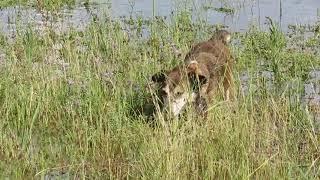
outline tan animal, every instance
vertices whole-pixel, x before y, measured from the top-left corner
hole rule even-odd
[[[158,83],[160,88],[157,94],[159,96],[162,108],[170,111],[175,116],[179,115],[186,106],[189,103],[193,104],[196,110],[200,113],[205,116],[207,115],[207,106],[219,92],[222,92],[226,101],[234,97],[230,94],[232,85],[232,69],[233,59],[229,49],[227,46],[231,37],[230,33],[224,30],[221,30],[216,32],[214,36],[207,41],[199,43],[192,47],[186,56],[183,65],[176,67],[169,71],[164,73],[162,72],[156,74],[152,76],[152,81]]]

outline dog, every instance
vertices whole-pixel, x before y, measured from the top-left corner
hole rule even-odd
[[[159,98],[160,105],[162,110],[167,110],[175,116],[177,116],[183,111],[187,104],[192,104],[200,114],[206,117],[207,115],[208,106],[214,97],[223,91],[223,96],[226,101],[234,98],[231,89],[233,85],[232,75],[233,63],[233,58],[229,49],[228,45],[231,39],[231,34],[225,30],[219,30],[208,40],[194,45],[186,55],[183,64],[173,68],[172,70],[165,72],[160,72],[153,75],[151,80],[159,86],[158,90],[156,94]]]

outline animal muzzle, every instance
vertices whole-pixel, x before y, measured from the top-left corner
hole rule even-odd
[[[193,92],[194,93],[185,93],[176,98],[170,99],[171,98],[166,98],[164,102],[164,109],[175,117],[179,115],[187,106],[189,104],[196,101],[197,94]]]

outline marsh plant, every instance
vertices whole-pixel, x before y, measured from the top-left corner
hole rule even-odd
[[[183,62],[183,58],[193,44],[209,38],[214,30],[211,26],[202,22],[194,22],[188,12],[181,11],[175,13],[165,21],[154,18],[145,23],[140,19],[131,18],[129,25],[119,20],[111,20],[107,18],[96,19],[83,31],[79,32],[72,29],[65,33],[58,34],[48,26],[42,35],[31,28],[24,32],[19,32],[14,40],[2,35],[0,39],[0,81],[0,178],[25,179],[40,179],[52,177],[60,178],[157,179],[318,179],[320,171],[319,156],[320,138],[312,113],[307,106],[301,106],[301,96],[303,92],[303,84],[308,78],[309,72],[319,67],[319,56],[302,49],[291,50],[288,43],[295,43],[274,25],[270,25],[270,31],[261,31],[254,28],[245,33],[234,33],[231,46],[236,62],[233,74],[236,80],[237,99],[231,102],[216,100],[209,105],[208,118],[204,120],[187,111],[182,117],[170,120],[158,115],[150,118],[140,111],[147,103],[152,104],[152,96],[148,90],[148,85],[151,75],[164,69],[170,69]],[[175,55],[172,44],[183,53],[181,57]],[[152,33],[141,37],[141,28]],[[247,74],[245,85],[241,80],[243,72]],[[319,44],[319,39],[313,36],[315,44]],[[272,74],[266,77],[261,74]],[[267,87],[269,80],[272,85]]]
[[[68,7],[70,8],[76,4],[76,0],[53,0],[55,1],[47,0],[2,0],[0,3],[0,8],[10,7],[14,6],[33,7],[38,9],[39,10],[54,11],[59,10],[64,7]],[[87,2],[89,1],[85,0],[83,1]]]

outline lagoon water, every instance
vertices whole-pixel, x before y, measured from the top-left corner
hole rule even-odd
[[[75,7],[57,12],[58,16],[53,17],[46,13],[42,13],[32,8],[16,7],[9,7],[0,10],[0,31],[7,33],[14,32],[18,23],[23,28],[28,24],[32,23],[35,28],[40,29],[45,25],[49,23],[55,27],[59,31],[64,31],[71,27],[78,29],[84,29],[94,16],[101,16],[108,13],[114,19],[124,16],[142,16],[146,18],[150,18],[154,15],[159,16],[169,16],[178,9],[192,10],[195,21],[200,18],[205,20],[211,24],[220,24],[227,25],[231,31],[246,31],[252,24],[263,29],[266,27],[266,17],[270,17],[281,25],[281,27],[285,32],[290,24],[299,24],[304,25],[313,24],[320,19],[320,0],[228,0],[197,0],[193,1],[189,0],[102,0],[92,0],[88,7],[82,3],[78,3]],[[233,9],[234,13],[230,14],[214,10],[221,7]]]
[[[154,2],[150,0],[137,0],[133,3],[130,3],[126,0],[112,0],[112,14],[116,16],[125,16],[130,15],[131,11],[134,14],[142,15],[146,17],[151,17],[153,14],[161,16],[166,16],[175,11],[177,7],[190,8],[194,9],[194,12],[203,12],[199,14],[195,13],[195,16],[199,16],[208,20],[209,23],[214,24],[223,24],[229,26],[231,30],[239,31],[248,29],[252,25],[256,25],[263,28],[265,24],[265,17],[269,17],[280,23],[282,28],[286,30],[289,24],[312,24],[319,20],[320,14],[320,0],[239,0],[199,0],[191,1],[190,6],[185,5],[184,1],[160,0]],[[216,8],[225,7],[235,9],[234,14],[229,14],[218,12],[211,8],[206,11],[203,11],[204,7],[211,7]],[[155,7],[155,11],[153,11],[153,7]]]

